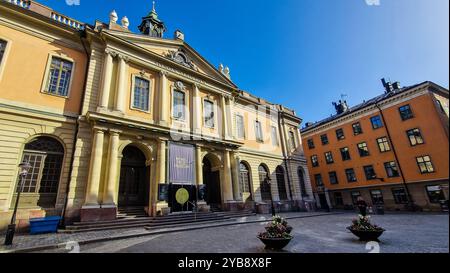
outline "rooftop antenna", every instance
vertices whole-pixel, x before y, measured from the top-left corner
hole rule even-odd
[[[155,8],[155,1],[152,1],[153,7],[152,6],[152,11],[155,12],[156,11]]]

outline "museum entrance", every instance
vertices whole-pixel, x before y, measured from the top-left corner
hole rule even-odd
[[[213,165],[212,161],[208,158],[206,156],[203,160],[203,182],[206,187],[206,196],[205,200],[212,210],[221,208],[221,200],[220,177],[220,171],[217,167]]]
[[[120,207],[144,207],[148,202],[149,182],[149,169],[146,165],[146,158],[142,151],[136,147],[132,146],[127,146],[123,151],[123,157],[121,163],[119,188],[118,205]]]

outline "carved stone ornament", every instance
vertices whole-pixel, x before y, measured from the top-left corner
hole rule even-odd
[[[177,81],[175,84],[175,88],[181,91],[185,91],[186,87],[185,86],[181,81]]]
[[[198,68],[194,63],[183,51],[183,50],[180,49],[176,51],[168,51],[168,53],[166,53],[166,57],[180,64],[195,70],[198,71]]]

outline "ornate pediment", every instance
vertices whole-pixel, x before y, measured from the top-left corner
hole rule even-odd
[[[168,51],[165,56],[170,59],[180,64],[195,70],[198,71],[198,67],[195,64],[187,55],[182,49],[178,49],[177,51],[171,50]]]

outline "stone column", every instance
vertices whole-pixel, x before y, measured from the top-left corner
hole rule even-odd
[[[115,110],[123,113],[125,112],[126,90],[126,82],[127,78],[126,74],[127,68],[127,63],[126,63],[128,59],[127,57],[122,55],[118,55],[119,62],[118,69],[117,85],[115,105]]]
[[[222,134],[224,139],[227,139],[228,137],[228,130],[227,111],[226,100],[225,96],[221,96],[220,98],[222,111]]]
[[[224,169],[223,193],[224,203],[226,203],[233,200],[232,178],[231,169],[230,152],[227,150],[224,151],[224,155],[223,164],[224,166],[223,171]]]
[[[159,184],[163,184],[167,183],[166,176],[166,141],[165,139],[162,139],[158,140],[157,162],[157,183]]]
[[[116,192],[117,191],[116,187],[117,183],[118,165],[118,158],[119,140],[120,142],[119,136],[119,132],[111,130],[110,133],[110,138],[108,152],[107,178],[103,196],[103,204],[102,206],[106,205],[115,206],[117,205],[117,200],[115,200]]]
[[[193,101],[193,131],[196,135],[201,133],[202,123],[202,114],[201,109],[202,111],[202,105],[201,101],[200,92],[197,84],[194,84]]]
[[[99,102],[99,107],[103,108],[107,108],[109,100],[112,76],[113,62],[113,57],[116,55],[113,52],[107,49],[106,51],[105,49],[105,57],[103,75],[103,82],[101,96]]]
[[[196,148],[196,179],[197,185],[203,185],[203,167],[201,155],[201,146],[197,145]]]
[[[160,72],[159,90],[160,94],[159,109],[160,113],[159,114],[159,124],[165,126],[169,125],[168,124],[168,113],[169,113],[168,109],[170,109],[169,95],[167,89],[167,72],[163,71]]]
[[[93,143],[90,162],[90,166],[87,187],[86,197],[85,202],[85,207],[90,207],[88,206],[94,207],[98,206],[98,199],[101,171],[103,152],[104,135],[104,131],[95,127],[94,134]]]
[[[240,161],[238,153],[232,152],[231,155],[231,168],[232,174],[233,188],[233,192],[234,200],[243,200],[242,198],[239,180],[239,171]]]

